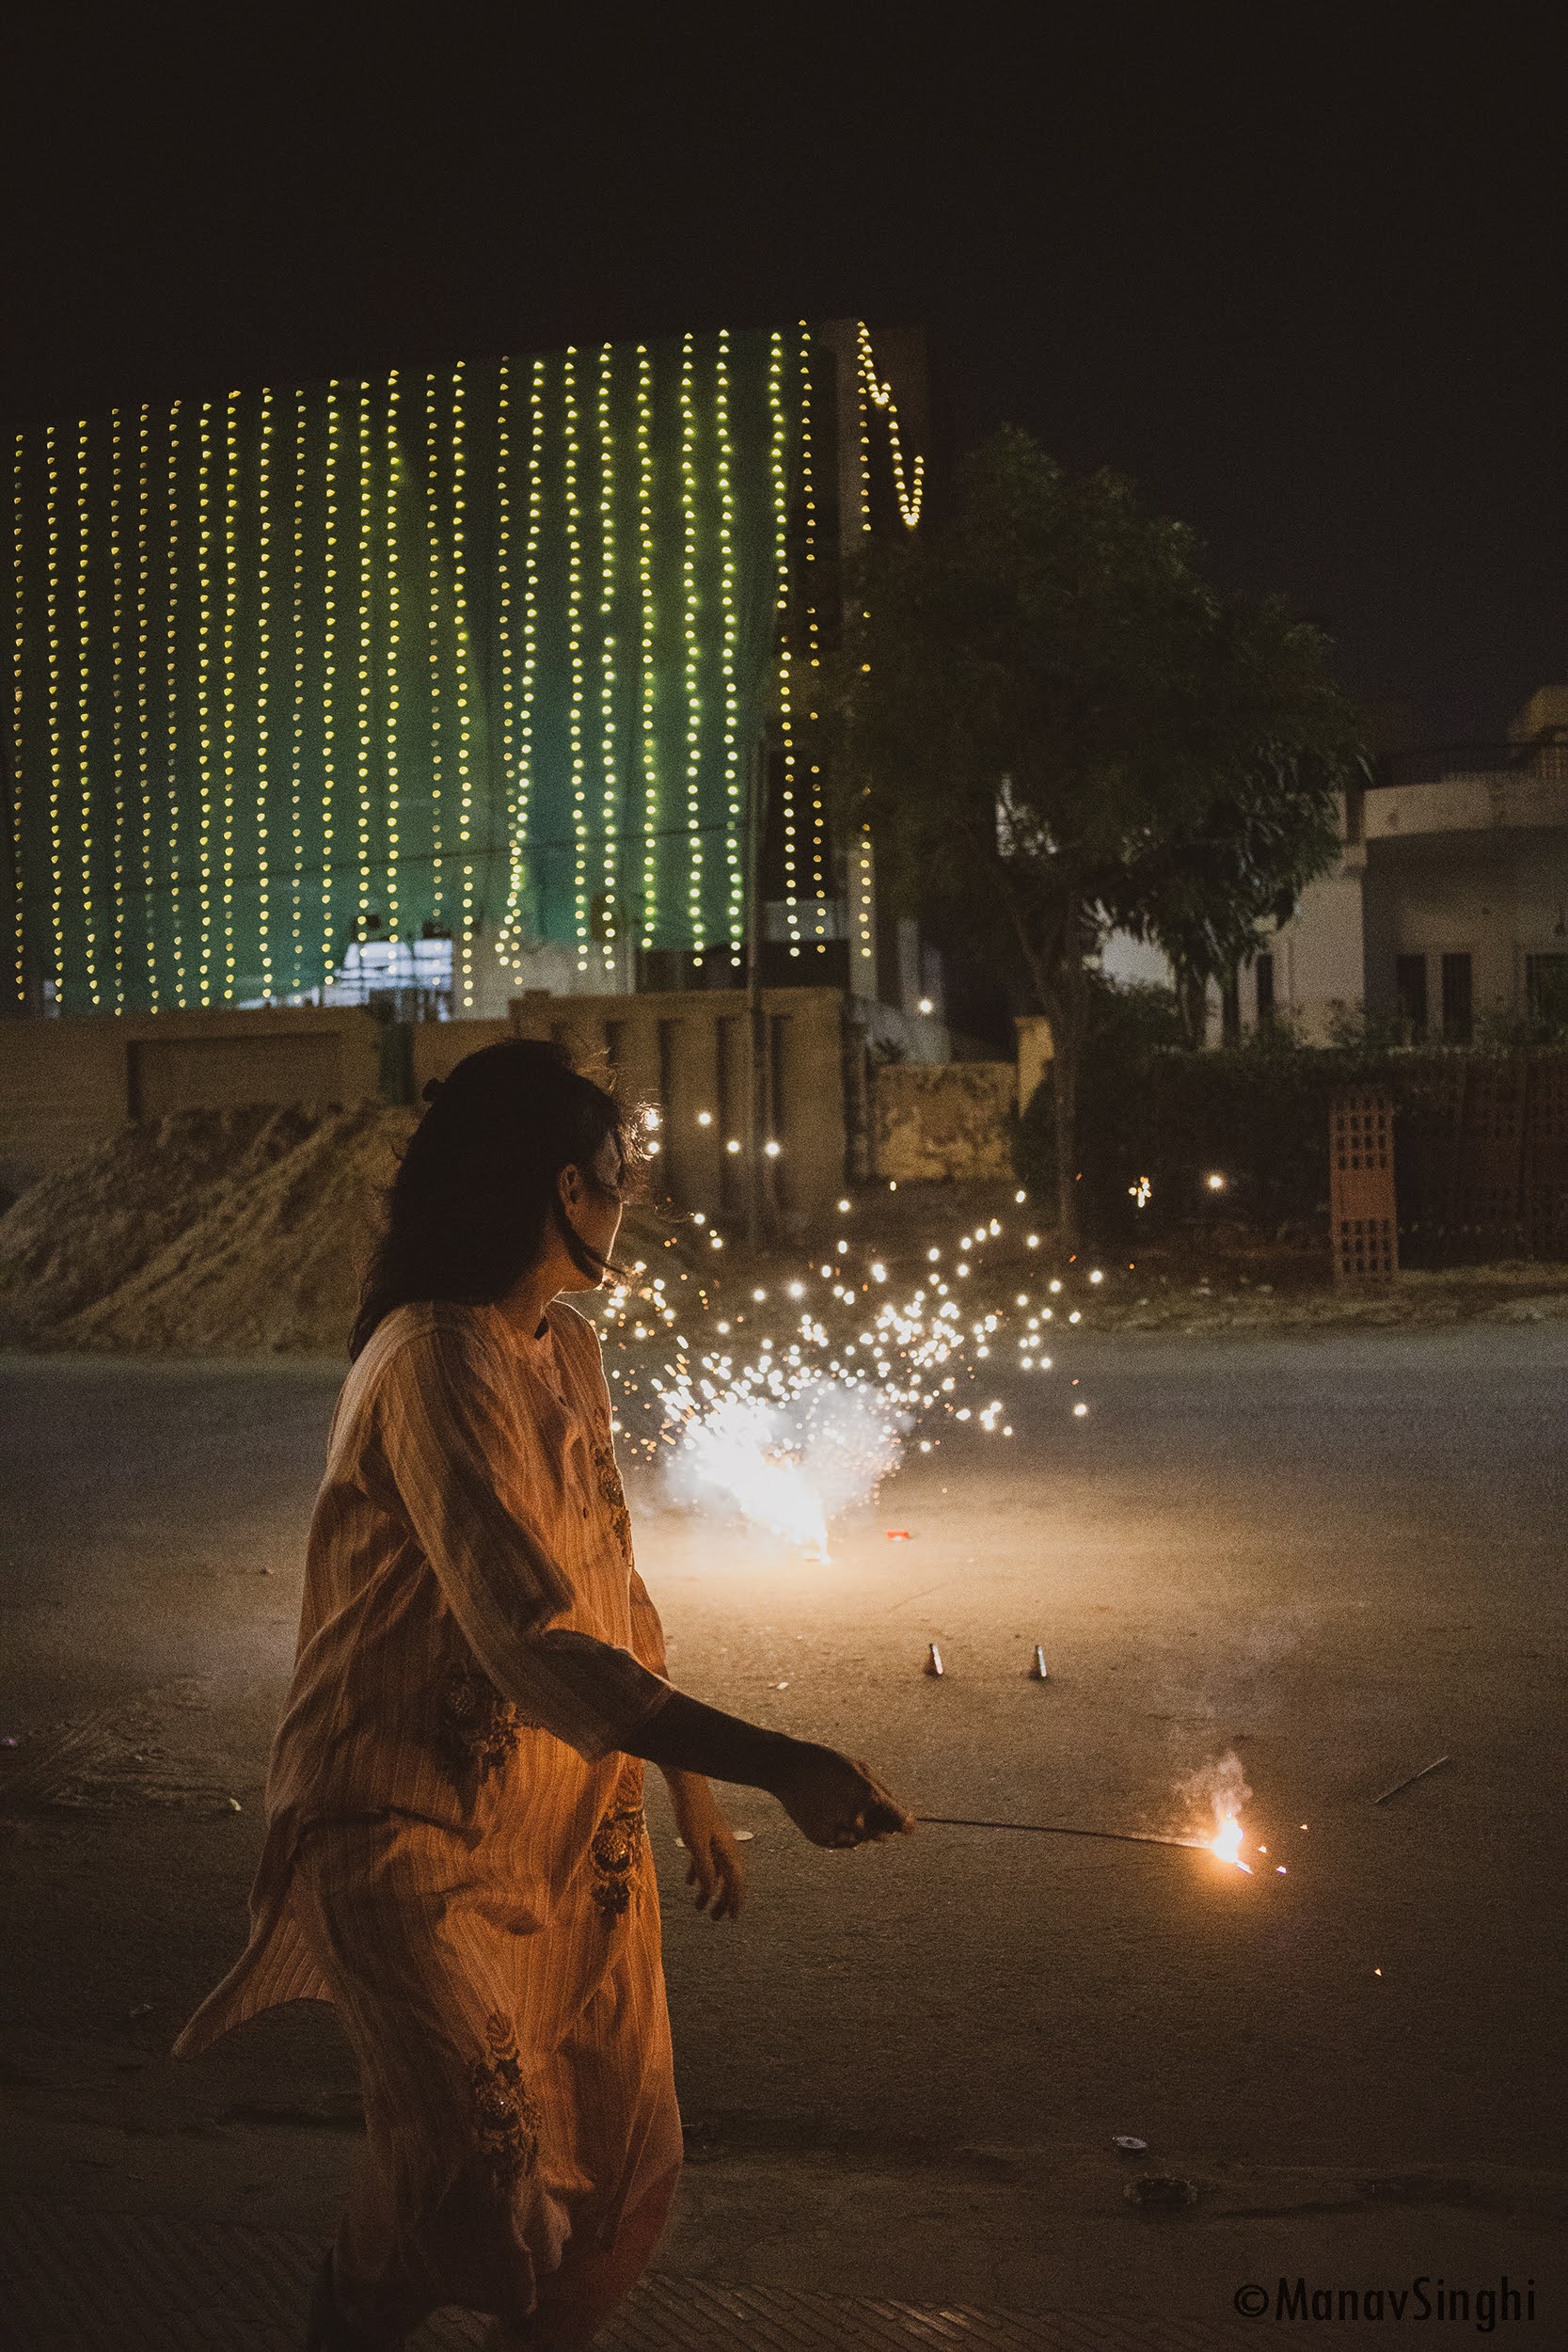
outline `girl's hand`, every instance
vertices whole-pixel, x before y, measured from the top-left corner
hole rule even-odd
[[[745,1868],[732,1830],[704,1776],[687,1772],[669,1770],[664,1772],[678,1832],[689,1854],[686,1883],[696,1886],[695,1908],[701,1913],[710,1909],[714,1920],[739,1915],[745,1888]]]

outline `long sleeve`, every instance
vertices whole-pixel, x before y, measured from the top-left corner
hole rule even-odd
[[[658,1613],[638,1570],[633,1566],[630,1575],[631,1607],[631,1648],[642,1665],[657,1676],[666,1677],[668,1673],[663,1629]]]
[[[526,1500],[527,1478],[515,1474],[538,1435],[523,1425],[494,1352],[458,1311],[410,1336],[388,1360],[376,1393],[378,1448],[402,1511],[478,1664],[505,1697],[592,1761],[618,1747],[669,1695],[668,1686],[629,1650],[554,1624],[574,1606],[573,1585]]]

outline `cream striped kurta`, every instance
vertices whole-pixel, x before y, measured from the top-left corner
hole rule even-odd
[[[414,1304],[386,1318],[353,1368],[340,1398],[309,1539],[295,1675],[268,1767],[266,1843],[252,1894],[249,1947],[176,2042],[184,2057],[271,2005],[308,1997],[334,2002],[361,2064],[372,2159],[341,2229],[335,2258],[350,2311],[363,2324],[407,2328],[443,2302],[523,2319],[541,2287],[567,2309],[573,2267],[592,2266],[626,2233],[651,2247],[672,2198],[682,2154],[660,1955],[657,1892],[641,1814],[642,1766],[619,1746],[668,1695],[660,1623],[634,1565],[596,1333],[560,1301],[529,1336],[494,1307]]]

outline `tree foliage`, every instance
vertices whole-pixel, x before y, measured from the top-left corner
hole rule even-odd
[[[1192,532],[1144,512],[1128,484],[1111,473],[1071,477],[1022,433],[1006,430],[963,462],[950,511],[900,541],[870,543],[852,572],[849,619],[823,696],[840,822],[870,825],[881,882],[901,904],[937,919],[1002,975],[1017,1009],[1045,1012],[1053,1031],[1063,1227],[1074,1229],[1070,1161],[1078,1064],[1088,1016],[1086,961],[1113,925],[1159,942],[1182,974],[1227,972],[1336,852],[1338,795],[1359,759],[1353,712],[1330,679],[1325,640],[1275,604],[1225,596],[1203,577]]]

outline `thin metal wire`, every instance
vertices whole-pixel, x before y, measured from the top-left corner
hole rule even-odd
[[[953,1817],[914,1816],[914,1820],[924,1825],[958,1826],[1088,1837],[1122,1842],[1147,1843],[1205,1851],[1210,1850],[1203,1841],[1137,1833],[1128,1833],[1069,1825],[1027,1823]]]

